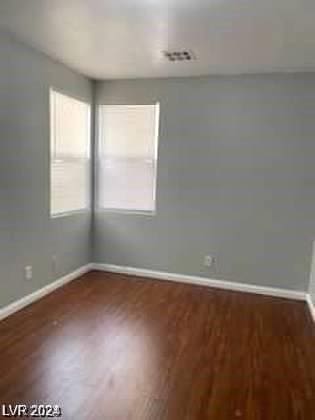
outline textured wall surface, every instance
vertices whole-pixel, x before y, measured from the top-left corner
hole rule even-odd
[[[285,74],[187,79],[111,81],[96,83],[96,104],[139,104],[161,102],[157,197],[157,214],[153,216],[96,212],[94,225],[94,261],[100,262],[194,275],[305,291],[308,287],[312,243],[315,233],[315,140],[315,74]],[[203,268],[203,257],[207,254],[215,255],[217,261],[213,269]]]
[[[90,214],[86,213],[51,219],[49,215],[49,87],[51,86],[80,98],[91,101],[92,97],[92,85],[90,81],[16,41],[7,35],[0,33],[0,151],[0,307],[26,295],[90,261],[91,238],[90,233]],[[26,265],[33,265],[33,279],[29,281],[24,280],[24,269]],[[52,259],[53,254],[57,257],[56,273],[54,274]]]
[[[312,261],[310,278],[309,291],[313,304],[315,305],[315,241],[313,244],[313,250]]]
[[[0,306],[5,305],[47,284],[53,280],[93,260],[99,262],[210,277],[234,281],[307,291],[313,240],[315,236],[315,167],[313,161],[315,149],[315,76],[311,74],[197,78],[191,79],[97,82],[94,87],[97,104],[126,104],[161,103],[157,200],[157,213],[153,216],[96,212],[93,227],[93,257],[91,251],[90,214],[80,214],[54,219],[49,218],[49,86],[86,100],[92,100],[93,83],[43,55],[17,42],[7,35],[0,34],[1,71],[0,76],[0,263]],[[203,268],[203,257],[208,254],[216,256],[216,265],[210,269]],[[24,280],[25,265],[33,265],[33,281]],[[57,273],[52,273],[52,255],[57,255]],[[310,289],[315,300],[315,286],[313,282]]]

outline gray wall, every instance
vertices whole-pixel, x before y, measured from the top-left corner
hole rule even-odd
[[[100,82],[95,85],[97,103],[149,103],[161,101],[161,112],[157,202],[157,214],[153,216],[96,213],[94,222],[93,261],[211,277],[271,286],[307,290],[312,249],[311,245],[315,235],[315,163],[315,75],[303,75],[255,76],[160,80]],[[88,80],[0,32],[0,151],[0,307],[47,284],[53,280],[89,262],[91,249],[90,214],[81,214],[55,219],[49,218],[49,123],[48,90],[50,85],[86,100],[92,100],[93,86]],[[214,269],[206,270],[202,264],[204,254],[212,254],[218,259]],[[24,265],[33,265],[33,281],[24,280]],[[52,255],[57,255],[57,275],[52,274]],[[312,282],[311,290],[315,299],[315,287]]]
[[[309,292],[313,303],[315,306],[315,277],[314,275],[311,279],[310,288]]]
[[[314,304],[315,306],[315,240],[313,243],[313,248],[312,261],[310,278],[309,291],[309,293]]]
[[[96,87],[96,102],[100,104],[149,103],[160,101],[161,106],[157,199],[157,212],[156,216],[129,215],[100,212],[94,216],[94,261],[99,262],[196,275],[303,291],[308,289],[312,241],[315,235],[315,74],[290,74],[234,77],[215,77],[192,79],[99,82]],[[217,259],[216,269],[206,270],[202,265],[205,254],[213,254]]]
[[[92,94],[91,82],[59,64],[23,45],[1,32],[0,35],[0,163],[0,307],[9,303],[49,283],[55,278],[52,268],[52,254],[57,256],[57,278],[68,273],[90,261],[91,238],[90,233],[90,214],[81,214],[55,219],[49,218],[49,87],[53,86],[83,99],[91,100]],[[29,281],[24,280],[24,265],[33,265],[33,280]]]

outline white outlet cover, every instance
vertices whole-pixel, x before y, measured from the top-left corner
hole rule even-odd
[[[24,270],[25,274],[25,279],[27,280],[31,280],[32,278],[32,266],[26,266]]]
[[[210,255],[206,255],[204,258],[204,265],[208,267],[211,267],[213,265],[214,261],[214,257]]]

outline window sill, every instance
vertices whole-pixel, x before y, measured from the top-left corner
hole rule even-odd
[[[97,213],[104,213],[116,215],[133,215],[138,216],[136,215],[143,216],[153,216],[157,215],[156,210],[148,211],[150,210],[132,210],[116,209],[98,208],[94,210]]]
[[[81,214],[87,214],[91,212],[91,210],[89,209],[83,209],[81,210],[77,210],[66,212],[55,214],[50,214],[50,219],[55,219],[62,218],[70,216],[80,215]]]

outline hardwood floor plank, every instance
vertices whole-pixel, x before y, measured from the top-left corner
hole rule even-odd
[[[225,420],[237,419],[258,420],[315,420],[315,329],[305,303],[263,296],[216,290],[203,287],[94,271],[87,274],[10,317],[0,322],[0,403],[46,403],[59,404],[63,411],[63,419],[113,420],[200,420],[204,419]]]

